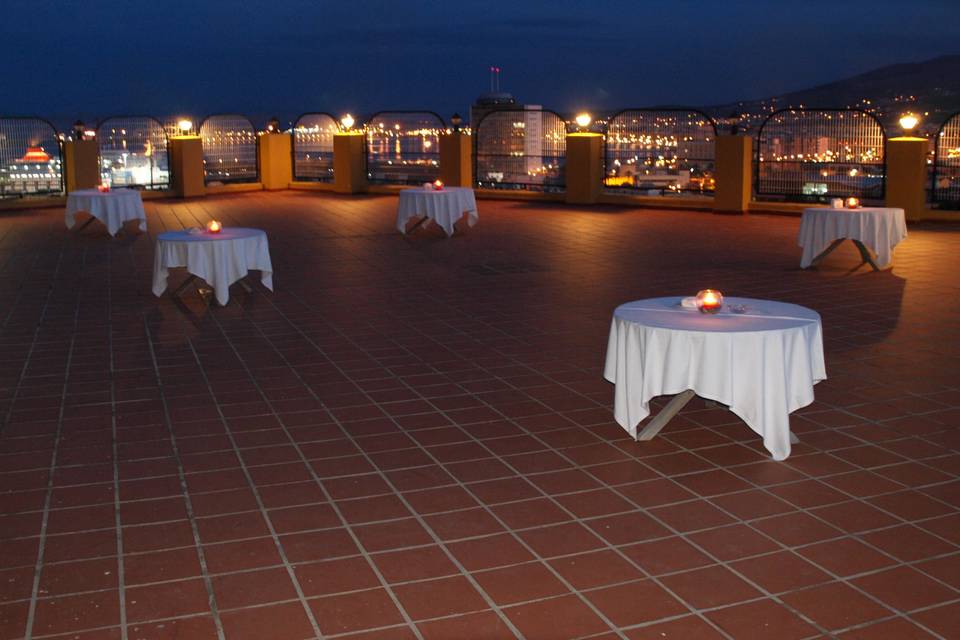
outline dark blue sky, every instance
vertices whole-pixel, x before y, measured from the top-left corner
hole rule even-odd
[[[455,110],[465,114],[475,96],[488,88],[487,68],[494,63],[503,69],[502,86],[522,101],[561,110],[602,109],[670,103],[700,105],[764,96],[834,80],[890,63],[915,61],[960,51],[956,0],[725,0],[602,1],[558,0],[468,0],[459,2],[283,0],[86,0],[10,0],[4,4],[0,26],[0,114],[38,114],[59,120],[121,113],[192,114],[227,111],[290,117],[302,111],[369,112],[379,109],[432,108],[446,117]]]

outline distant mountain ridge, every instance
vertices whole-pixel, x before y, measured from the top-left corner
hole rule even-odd
[[[709,107],[714,114],[723,115],[733,110],[752,114],[767,113],[778,108],[799,107],[859,107],[875,113],[884,121],[896,120],[903,111],[928,112],[927,120],[939,123],[948,115],[960,110],[960,55],[947,55],[920,62],[888,65],[851,77],[763,99],[747,100]]]

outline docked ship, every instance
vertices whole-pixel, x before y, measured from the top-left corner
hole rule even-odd
[[[58,193],[62,191],[62,164],[59,156],[52,156],[41,146],[28,146],[23,156],[3,163],[0,167],[0,197],[18,197],[24,195],[52,193]]]

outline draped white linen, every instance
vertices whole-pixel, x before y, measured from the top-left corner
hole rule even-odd
[[[146,232],[146,216],[141,197],[140,192],[134,189],[111,189],[105,192],[101,192],[97,189],[84,189],[70,192],[67,197],[65,220],[67,228],[72,228],[75,224],[76,213],[87,212],[105,224],[110,234],[115,236],[127,220],[140,220],[139,229]]]
[[[615,310],[608,340],[604,377],[615,384],[615,420],[635,438],[638,424],[650,414],[649,403],[653,397],[678,394],[690,389],[700,396],[726,405],[763,438],[764,445],[775,460],[784,460],[790,453],[789,413],[814,402],[813,386],[826,378],[820,316],[812,310],[792,304],[743,298],[727,298],[725,307],[716,315],[701,314],[697,309],[682,308],[679,296],[636,301],[622,305]],[[745,305],[745,313],[737,314],[730,311],[730,305]]]
[[[190,274],[200,277],[213,287],[217,301],[222,305],[229,303],[229,285],[246,276],[249,270],[261,270],[261,284],[273,291],[272,268],[267,236],[264,231],[258,229],[229,227],[216,234],[205,231],[193,234],[188,231],[173,231],[162,233],[157,237],[153,277],[153,293],[158,297],[166,291],[169,268],[185,267]]]
[[[798,245],[803,248],[801,267],[805,268],[834,241],[843,238],[860,241],[877,255],[877,266],[882,269],[890,265],[896,245],[907,237],[907,230],[904,210],[900,208],[865,207],[857,209],[809,208],[803,211],[799,233]]]
[[[454,235],[454,225],[462,216],[467,215],[469,226],[474,226],[478,220],[477,207],[473,190],[466,187],[446,187],[441,190],[420,188],[416,189],[406,189],[400,192],[398,205],[397,228],[401,233],[406,233],[406,227],[409,220],[425,216],[440,226],[448,237]]]

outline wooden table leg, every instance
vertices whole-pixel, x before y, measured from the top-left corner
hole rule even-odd
[[[854,243],[859,251],[864,263],[870,265],[874,271],[879,271],[881,270],[874,260],[869,250],[860,240],[853,240]]]
[[[188,278],[171,294],[174,296],[178,296],[190,286],[197,278],[197,276],[190,274]]]
[[[411,233],[422,225],[429,220],[428,216],[423,216],[413,227],[409,228],[406,232],[407,234]]]
[[[687,390],[674,396],[668,404],[637,434],[637,441],[643,441],[651,440],[657,434],[695,395],[694,390]]]
[[[92,223],[96,218],[91,216],[90,218],[79,227],[74,229],[73,232],[78,234],[84,229]]]
[[[834,240],[832,244],[825,250],[815,257],[811,262],[808,268],[810,268],[814,266],[835,250],[838,247],[842,244],[845,238],[839,238],[841,239]]]

